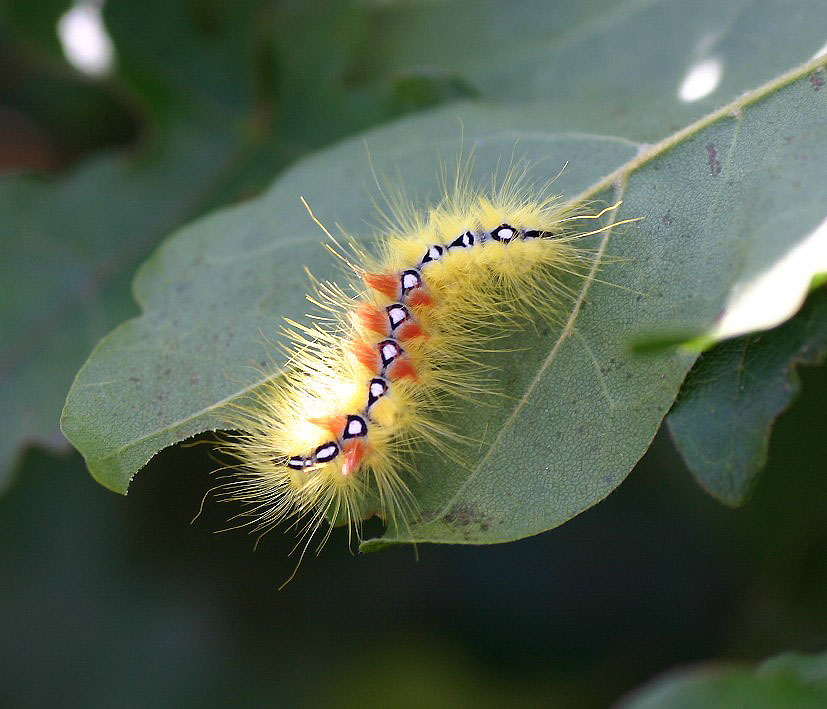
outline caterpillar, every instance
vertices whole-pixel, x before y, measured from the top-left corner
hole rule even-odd
[[[581,276],[594,262],[594,253],[576,242],[635,219],[628,219],[580,231],[578,225],[616,212],[619,202],[592,214],[551,192],[552,179],[541,185],[529,179],[526,165],[511,166],[502,181],[493,176],[488,187],[477,186],[459,166],[453,179],[441,181],[442,197],[427,209],[420,209],[400,191],[381,191],[386,205],[376,205],[380,226],[373,250],[365,249],[351,237],[336,239],[301,198],[311,217],[330,239],[328,250],[342,261],[348,285],[316,281],[308,300],[317,308],[310,324],[288,320],[283,328],[288,358],[284,376],[267,383],[248,404],[237,407],[236,434],[223,448],[233,457],[234,475],[223,487],[222,497],[243,502],[246,524],[263,533],[282,522],[291,520],[308,543],[327,521],[319,548],[326,542],[335,524],[347,525],[349,543],[354,533],[360,540],[362,520],[376,513],[387,525],[408,526],[418,510],[408,482],[416,477],[415,457],[423,447],[461,463],[462,436],[447,422],[462,399],[483,403],[497,390],[488,381],[482,355],[496,340],[538,318],[559,323],[574,292],[567,280]]]

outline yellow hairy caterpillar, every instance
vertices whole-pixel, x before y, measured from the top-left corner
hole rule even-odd
[[[418,209],[398,191],[385,196],[387,209],[377,208],[383,227],[371,254],[349,239],[344,247],[310,214],[333,242],[327,247],[346,264],[348,287],[317,281],[310,301],[321,310],[310,325],[288,321],[289,356],[284,376],[267,384],[239,414],[235,423],[240,432],[223,446],[237,461],[234,477],[223,486],[222,498],[245,502],[245,522],[263,533],[287,519],[299,527],[308,544],[324,522],[329,523],[319,547],[327,540],[334,524],[343,523],[361,539],[361,520],[376,513],[389,525],[408,526],[418,511],[407,482],[416,476],[415,451],[423,446],[454,459],[461,436],[445,421],[460,399],[480,401],[494,391],[486,382],[480,355],[493,349],[500,334],[526,326],[534,317],[560,322],[573,292],[564,282],[566,274],[582,275],[594,262],[593,253],[575,242],[634,219],[583,229],[581,225],[615,211],[620,202],[592,214],[550,192],[551,180],[540,186],[528,178],[526,166],[520,164],[486,189],[473,184],[466,169],[458,168],[454,180],[443,180],[442,198],[428,209]]]

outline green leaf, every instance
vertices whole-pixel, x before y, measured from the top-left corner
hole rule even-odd
[[[172,110],[201,111],[212,120],[242,121],[256,101],[253,63],[257,40],[266,3],[261,0],[238,2],[223,0],[191,0],[187,2],[171,3],[160,0],[124,0],[105,4],[105,20],[117,48],[119,73],[150,105],[154,113],[163,115]]]
[[[131,121],[124,128],[121,104],[152,109],[142,130],[144,141],[133,153],[97,157],[66,173],[47,178],[7,175],[0,178],[0,237],[5,249],[0,269],[5,289],[0,301],[0,399],[7,422],[0,437],[0,489],[7,483],[22,446],[36,444],[58,447],[66,445],[57,426],[61,408],[74,375],[101,336],[136,311],[129,289],[135,269],[164,235],[206,210],[260,190],[291,155],[331,138],[322,132],[294,134],[290,146],[269,130],[268,107],[274,87],[267,50],[272,18],[268,3],[226,3],[198,0],[184,4],[127,0],[106,4],[106,19],[118,51],[117,76],[105,83],[91,83],[51,61],[30,58],[41,56],[26,42],[42,44],[62,6],[56,1],[37,6],[17,0],[0,12],[1,32],[12,31],[17,42],[7,56],[27,59],[26,71],[0,72],[0,101],[25,112],[25,117],[50,132],[44,139],[69,154],[126,136],[133,128]],[[316,26],[294,20],[291,36],[304,53],[315,51],[328,37],[316,37]],[[373,108],[365,112],[351,111],[351,124],[361,126],[378,118]],[[329,63],[320,57],[314,67],[322,72]]]
[[[109,329],[136,311],[128,289],[131,273],[163,233],[192,215],[235,154],[224,136],[199,131],[192,124],[174,131],[155,153],[140,160],[124,157],[95,159],[62,178],[8,177],[0,180],[0,239],[4,245],[4,258],[0,260],[0,279],[5,286],[0,301],[0,328],[4,334],[0,352],[0,406],[7,415],[0,442],[0,460],[5,475],[21,441],[56,447],[65,445],[57,424],[64,396],[79,365],[95,343]],[[0,486],[8,479],[0,474]]]
[[[768,332],[754,334],[724,342],[702,356],[690,372],[679,397],[667,420],[672,437],[685,462],[699,483],[706,491],[726,504],[737,506],[744,503],[766,461],[770,436],[775,418],[788,407],[798,392],[798,380],[795,370],[799,364],[818,364],[827,354],[827,292],[823,289],[812,295],[802,311],[786,324]]]
[[[788,249],[807,236],[827,195],[827,180],[792,186],[800,168],[791,156],[824,154],[827,135],[823,92],[814,92],[806,66],[648,149],[622,139],[553,130],[544,109],[456,106],[407,119],[366,134],[367,145],[380,172],[402,175],[408,188],[424,201],[434,195],[438,153],[449,157],[459,146],[458,116],[462,118],[467,146],[476,146],[476,175],[483,180],[518,145],[543,176],[569,161],[557,185],[568,197],[625,200],[619,217],[644,216],[611,239],[599,279],[584,282],[566,328],[519,333],[502,347],[524,348],[497,356],[502,388],[514,398],[461,410],[462,431],[484,440],[478,449],[464,451],[465,467],[424,454],[415,461],[422,477],[412,485],[423,515],[409,530],[391,529],[379,544],[407,540],[486,543],[515,539],[555,527],[610,494],[646,450],[695,356],[674,350],[634,359],[624,344],[637,331],[676,327],[709,328],[741,274],[736,265],[744,260],[774,262],[781,254],[767,234],[782,219]],[[361,234],[373,211],[365,192],[372,179],[362,139],[346,142],[294,167],[261,198],[196,223],[176,234],[142,268],[134,289],[144,314],[105,337],[79,374],[66,403],[64,432],[84,455],[94,476],[113,490],[125,491],[131,477],[159,448],[198,432],[220,426],[226,402],[250,392],[265,376],[278,374],[279,354],[272,346],[282,316],[301,317],[306,282],[301,270],[305,264],[320,278],[334,277],[335,265],[319,245],[320,236],[297,200],[303,194],[323,221]],[[721,165],[711,167],[709,145],[714,145]]]
[[[546,0],[524,0],[516,4],[494,0],[446,0],[442,2],[411,2],[390,4],[373,14],[370,40],[363,43],[361,69],[353,72],[365,82],[420,70],[458,76],[485,98],[509,104],[547,101],[552,116],[580,130],[621,135],[639,141],[656,141],[750,89],[769,81],[791,67],[809,59],[824,45],[827,5],[821,0],[804,0],[791,4],[774,0],[741,0],[724,4],[716,0],[593,0],[550,5]],[[691,70],[709,62],[721,68],[719,80],[707,95],[681,98],[679,91]]]
[[[767,660],[754,667],[727,665],[711,665],[670,673],[646,686],[620,704],[623,709],[675,709],[703,707],[707,709],[728,709],[732,707],[759,707],[763,709],[802,709],[823,707],[827,702],[827,653],[812,655],[786,653]]]
[[[44,0],[34,3],[24,0],[6,0],[0,8],[0,32],[6,37],[20,42],[23,38],[40,52],[56,58],[62,56],[62,51],[56,30],[56,25],[61,15],[71,7],[71,0]]]
[[[817,225],[793,248],[783,250],[770,268],[762,258],[753,263],[748,257],[739,265],[743,275],[737,287],[733,289],[713,327],[697,339],[705,348],[709,343],[751,332],[772,328],[788,319],[791,313],[799,309],[812,285],[818,282],[827,272],[827,217]],[[804,181],[818,177],[822,169],[818,166],[811,170],[803,169],[801,177]]]
[[[306,309],[307,280],[302,267],[307,264],[318,278],[335,278],[336,264],[319,244],[323,237],[300,204],[299,195],[304,195],[322,219],[339,223],[352,232],[362,232],[372,214],[367,187],[373,179],[362,139],[349,141],[291,169],[264,196],[191,225],[166,242],[140,270],[133,290],[145,314],[127,322],[102,341],[80,373],[67,400],[62,430],[86,458],[92,474],[109,488],[125,492],[130,478],[157,450],[198,432],[221,427],[220,405],[249,391],[262,381],[261,369],[277,374],[279,357],[272,344],[284,315],[300,316]],[[539,121],[515,111],[469,108],[463,112],[468,140],[485,139],[477,159],[478,169],[491,170],[504,149],[511,151],[518,136],[524,138],[521,150],[538,146],[557,170],[573,152],[582,156],[560,182],[582,190],[597,174],[611,170],[635,153],[637,146],[621,140],[577,137],[532,136],[523,125],[535,130]],[[444,154],[459,147],[459,127],[453,110],[433,117],[416,119],[372,132],[367,141],[378,168],[391,172],[404,166],[406,186],[424,195],[434,194],[437,152],[442,146]],[[512,127],[500,135],[496,134],[502,124]]]
[[[365,80],[415,70],[447,74],[461,79],[481,96],[505,102],[550,101],[549,114],[555,125],[577,126],[580,130],[618,135],[640,141],[655,141],[763,81],[770,81],[783,70],[823,49],[827,6],[819,0],[797,3],[794,9],[775,0],[750,0],[722,5],[716,0],[696,2],[616,2],[612,0],[565,4],[550,12],[544,0],[531,0],[516,5],[490,0],[450,0],[439,4],[420,2],[386,6],[372,16],[372,41],[365,43],[362,74]],[[814,221],[811,234],[769,269],[759,250],[754,264],[748,252],[737,266],[744,274],[728,296],[718,319],[703,332],[681,322],[667,332],[642,332],[632,346],[639,351],[683,343],[697,351],[726,338],[776,326],[801,307],[811,279],[827,270],[827,221]],[[707,94],[692,96],[682,91],[692,72],[705,66],[718,76]],[[790,154],[807,173],[795,181],[803,184],[822,177],[821,164]],[[709,164],[720,166],[719,148],[710,143]],[[822,73],[813,75],[814,87],[824,80]],[[504,37],[519,37],[519,43],[503,41]],[[754,47],[763,47],[758,59]]]
[[[166,119],[153,121],[142,148],[129,154],[98,156],[61,175],[45,178],[5,174],[0,180],[0,239],[5,246],[0,268],[5,293],[0,299],[0,404],[7,415],[0,441],[0,489],[7,484],[22,446],[36,444],[58,448],[66,445],[58,424],[65,395],[77,370],[101,336],[136,310],[129,286],[135,269],[164,235],[214,203],[215,194],[248,171],[244,160],[250,140],[238,126],[215,120],[215,114],[190,112],[153,105]],[[43,45],[48,32],[55,39],[55,19],[61,8],[58,2],[33,5],[16,1],[3,10],[3,21],[15,32],[15,54],[33,66],[3,78],[3,98],[53,134],[48,138],[69,153],[103,141],[89,139],[108,125],[124,132],[122,116],[114,115],[112,94],[125,104],[126,86],[88,82],[52,61],[32,61],[37,54],[30,45]],[[179,65],[163,55],[161,45],[153,58],[162,74]],[[152,14],[155,27],[141,26],[148,36],[156,37],[165,21]],[[120,2],[117,13],[128,12],[128,5],[143,8],[147,23],[149,4]],[[261,151],[268,159],[268,174],[280,163],[270,151]],[[149,85],[163,82],[147,70],[139,75]],[[234,63],[247,71],[247,58],[241,51]],[[118,32],[114,33],[120,49],[129,48]],[[119,57],[131,69],[131,53]],[[190,61],[199,61],[194,49]]]

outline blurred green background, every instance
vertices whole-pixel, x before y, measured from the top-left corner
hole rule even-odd
[[[293,569],[292,536],[277,532],[265,537],[254,553],[252,538],[241,531],[213,534],[227,523],[228,510],[211,503],[196,524],[189,526],[214,466],[204,446],[166,451],[137,477],[127,498],[119,498],[91,481],[79,457],[29,452],[13,489],[0,500],[0,702],[5,706],[217,706],[231,704],[366,706],[603,706],[675,664],[714,659],[757,660],[785,649],[820,650],[827,630],[827,478],[824,474],[823,402],[827,396],[827,379],[823,370],[804,370],[802,399],[780,419],[772,440],[771,461],[750,504],[736,512],[719,505],[698,488],[662,436],[616,494],[557,530],[519,542],[495,547],[420,547],[418,562],[410,548],[396,548],[370,555],[349,556],[343,530],[337,530],[319,558],[306,558],[296,579],[280,592],[276,589]]]
[[[320,558],[307,558],[293,583],[276,591],[295,565],[290,534],[272,533],[253,551],[253,538],[239,530],[218,534],[233,510],[214,503],[190,526],[215,465],[205,444],[161,453],[136,479],[126,499],[95,485],[77,454],[66,451],[57,434],[57,417],[73,374],[101,335],[136,310],[129,297],[130,276],[160,238],[204,212],[255,194],[296,157],[351,133],[408,112],[476,94],[460,77],[424,71],[382,78],[382,63],[369,50],[375,25],[368,3],[336,3],[113,0],[103,13],[117,52],[114,67],[103,77],[86,76],[66,63],[55,29],[69,2],[8,0],[0,6],[0,164],[6,224],[59,224],[40,245],[2,243],[6,270],[28,274],[32,289],[3,297],[2,311],[21,313],[9,321],[32,336],[0,362],[5,458],[14,459],[0,511],[0,706],[212,706],[240,704],[367,706],[604,706],[675,665],[713,659],[757,660],[784,650],[820,651],[827,636],[827,441],[824,437],[825,368],[802,370],[802,397],[775,427],[767,469],[747,507],[736,511],[720,506],[697,487],[663,434],[621,488],[602,503],[555,531],[516,543],[486,548],[442,547],[396,548],[365,557],[349,555],[343,530],[337,530]],[[66,349],[56,347],[57,322],[69,324]],[[60,302],[64,309],[39,309],[38,297]],[[41,250],[48,247],[55,260],[44,267]],[[56,289],[53,272],[72,275]]]

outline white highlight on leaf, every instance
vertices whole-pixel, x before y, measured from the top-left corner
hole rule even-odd
[[[684,102],[692,102],[708,96],[717,88],[721,80],[723,72],[723,65],[720,59],[712,57],[700,61],[691,66],[684,78],[678,92],[679,99]]]
[[[112,70],[114,63],[114,45],[104,25],[102,17],[102,3],[94,0],[76,0],[74,6],[61,16],[57,24],[57,32],[66,58],[78,70],[90,76],[104,76]]]
[[[827,272],[827,217],[808,236],[767,269],[751,280],[736,287],[729,297],[724,313],[710,334],[716,340],[732,337],[777,326],[793,315],[801,305],[806,297],[812,277]]]
[[[817,58],[822,56],[827,55],[827,42],[812,56],[811,60],[813,60]]]

